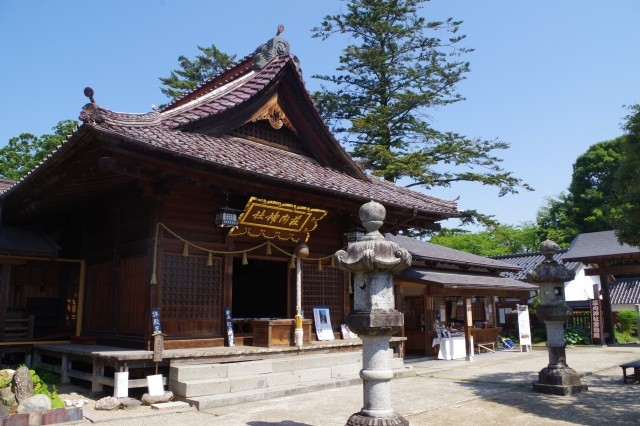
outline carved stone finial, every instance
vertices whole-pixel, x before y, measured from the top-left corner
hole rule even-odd
[[[276,36],[279,36],[283,31],[284,33],[284,25],[280,24],[277,28],[277,31]]]
[[[370,201],[360,207],[359,212],[359,217],[368,233],[371,233],[378,230],[382,225],[386,216],[386,211],[383,205],[373,201]]]
[[[543,255],[544,255],[546,260],[549,261],[553,260],[553,256],[559,251],[559,247],[554,241],[547,239],[540,244],[540,250]]]

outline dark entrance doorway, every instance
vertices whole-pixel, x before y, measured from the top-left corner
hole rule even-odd
[[[288,272],[288,263],[251,259],[248,265],[242,265],[241,259],[234,259],[233,269],[232,312],[234,318],[288,318],[287,304]]]

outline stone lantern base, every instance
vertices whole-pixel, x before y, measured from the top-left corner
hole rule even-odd
[[[356,413],[351,416],[347,421],[346,426],[408,426],[409,422],[403,417],[397,413],[390,417],[386,417],[378,418],[367,416],[360,413]]]
[[[588,386],[580,384],[580,375],[570,367],[558,368],[545,367],[539,373],[539,381],[532,383],[534,391],[541,393],[564,396],[577,394],[588,390]]]

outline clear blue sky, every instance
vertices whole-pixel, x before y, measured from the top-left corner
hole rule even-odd
[[[640,0],[591,1],[583,0],[496,1],[456,0],[434,0],[421,10],[431,21],[451,17],[464,21],[461,32],[467,35],[466,46],[476,50],[468,56],[472,70],[459,88],[467,100],[431,113],[433,127],[487,139],[498,138],[511,144],[510,150],[498,152],[506,167],[535,188],[535,192],[498,198],[496,189],[469,184],[431,191],[432,195],[451,200],[459,196],[460,209],[477,209],[510,224],[533,220],[545,197],[555,196],[569,186],[573,161],[592,144],[619,136],[626,111],[623,106],[640,102]],[[247,0],[232,2],[197,0],[0,0],[0,145],[22,132],[46,133],[61,119],[75,119],[86,100],[82,88],[92,86],[99,105],[121,112],[146,112],[167,100],[160,92],[158,79],[177,67],[178,55],[192,57],[198,53],[196,46],[214,43],[222,50],[244,56],[275,34],[277,24],[285,24],[285,37],[300,60],[309,91],[319,87],[311,75],[332,73],[346,38],[335,38],[325,42],[311,38],[310,28],[320,23],[323,16],[339,12],[345,5],[338,0]]]

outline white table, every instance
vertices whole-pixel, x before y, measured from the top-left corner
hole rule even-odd
[[[465,358],[466,356],[466,349],[465,336],[464,335],[460,336],[454,336],[446,338],[437,338],[433,339],[432,346],[438,344],[440,345],[438,355],[438,359],[450,360],[454,359]]]

